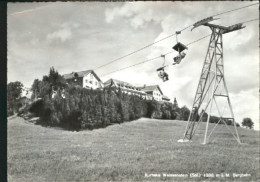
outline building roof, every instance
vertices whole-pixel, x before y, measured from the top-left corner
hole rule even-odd
[[[170,100],[167,96],[163,95],[162,98],[163,100],[167,100],[170,101]]]
[[[159,86],[157,85],[150,85],[152,86],[148,86],[140,87],[141,91],[148,92],[154,91],[154,90],[158,88],[158,89],[161,93],[163,96],[163,93]]]
[[[80,77],[85,77],[83,76],[90,74],[88,73],[92,73],[98,80],[98,81],[102,81],[101,80],[96,74],[93,70],[85,70],[87,71],[73,72],[72,72],[68,74],[64,74],[63,77],[66,79],[70,79],[75,77],[75,74],[79,75],[77,76]]]
[[[110,79],[107,81],[103,83],[106,85],[114,84],[116,87],[122,86],[121,87],[125,86],[123,87],[134,88],[138,88],[129,83],[122,81],[114,79]]]
[[[122,91],[126,91],[142,94],[147,94],[143,91],[141,91],[140,87],[137,87],[127,82],[122,81],[114,79],[111,79],[107,80],[105,83],[104,81],[104,85],[105,87],[112,86],[114,84],[115,87],[121,87]]]
[[[163,96],[163,93],[159,86],[157,85],[146,86],[142,87],[138,87],[134,86],[131,84],[127,82],[122,81],[114,79],[110,79],[105,82],[104,81],[104,85],[105,87],[112,86],[114,83],[115,87],[123,87],[123,90],[133,91],[136,90],[136,92],[141,93],[148,93],[152,92],[158,88],[158,89],[161,93]],[[169,98],[165,96],[165,100],[170,100]]]

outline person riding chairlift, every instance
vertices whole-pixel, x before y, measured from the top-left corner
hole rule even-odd
[[[164,73],[164,70],[160,70],[158,73],[158,76],[162,79],[164,80],[162,81],[166,81],[169,80],[168,75],[165,71]]]
[[[174,60],[174,61],[173,65],[178,64],[180,63],[182,59],[186,56],[186,53],[182,52],[179,54],[179,55],[173,58]]]

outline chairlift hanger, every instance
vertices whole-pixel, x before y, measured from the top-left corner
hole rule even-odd
[[[165,81],[169,80],[168,75],[164,70],[164,68],[168,66],[167,65],[165,66],[165,55],[161,55],[162,58],[163,56],[164,61],[162,67],[160,67],[156,70],[159,77],[160,78],[165,82]]]
[[[177,35],[182,33],[180,32],[182,31],[176,31],[176,42],[177,42],[172,48],[176,51],[178,52],[178,56],[177,56],[173,58],[174,62],[173,65],[178,64],[180,63],[182,59],[186,56],[186,53],[182,52],[186,49],[188,49],[187,46],[186,46],[180,42],[178,40]]]
[[[176,33],[176,41],[178,44],[178,35],[181,34],[181,31],[176,31],[175,35]]]

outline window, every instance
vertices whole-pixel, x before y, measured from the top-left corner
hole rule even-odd
[[[92,81],[89,81],[90,84],[92,84]]]
[[[97,84],[97,80],[95,83],[96,87],[98,83]]]
[[[88,80],[85,80],[86,83],[88,83]]]

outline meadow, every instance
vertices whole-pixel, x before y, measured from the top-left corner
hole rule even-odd
[[[31,123],[19,117],[8,118],[8,181],[11,182],[45,182],[56,181],[60,182],[71,181],[260,181],[259,150],[260,143],[259,138],[259,131],[255,131],[242,128],[238,128],[239,135],[243,144],[239,145],[224,125],[219,125],[211,137],[210,142],[206,145],[202,145],[205,127],[205,123],[201,124],[192,142],[186,143],[179,143],[176,141],[182,137],[187,122],[174,120],[161,120],[142,118],[135,121],[112,125],[105,128],[75,132],[63,130],[59,128],[55,128],[45,127]],[[210,129],[215,125],[210,124]]]

